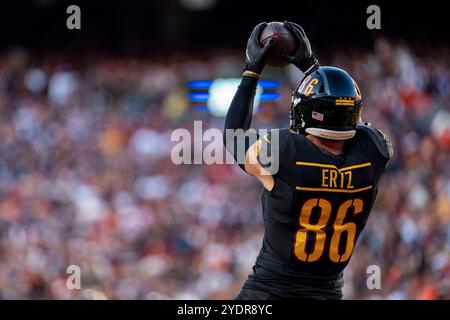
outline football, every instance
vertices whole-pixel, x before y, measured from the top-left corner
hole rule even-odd
[[[276,67],[284,67],[289,63],[282,59],[281,56],[283,53],[287,53],[291,55],[295,53],[297,45],[294,35],[284,26],[282,22],[278,22],[270,22],[262,31],[259,37],[259,41],[261,46],[265,46],[263,45],[272,38],[276,38],[276,42],[274,46],[271,50],[267,59],[267,64]]]

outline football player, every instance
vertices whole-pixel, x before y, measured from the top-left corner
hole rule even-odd
[[[348,73],[339,68],[320,66],[311,49],[309,41],[301,27],[293,22],[284,22],[284,26],[294,34],[299,45],[296,53],[292,56],[284,54],[282,58],[296,66],[306,75],[292,95],[290,114],[290,128],[271,130],[252,144],[248,143],[242,148],[237,147],[240,136],[250,128],[253,110],[253,101],[260,75],[265,65],[267,55],[276,40],[267,41],[262,48],[257,39],[266,23],[257,25],[250,36],[247,44],[245,69],[241,83],[233,99],[225,120],[224,143],[228,151],[232,153],[241,168],[260,181],[264,188],[262,195],[262,205],[265,230],[263,243],[252,272],[236,299],[283,299],[300,298],[323,299],[342,299],[343,271],[349,262],[357,240],[366,223],[377,194],[378,183],[392,154],[392,147],[385,135],[367,123],[362,123],[360,118],[362,99],[358,86]],[[261,161],[262,155],[269,155],[271,160],[279,162],[275,170],[270,169],[267,161]],[[244,155],[238,155],[240,149],[244,150]]]

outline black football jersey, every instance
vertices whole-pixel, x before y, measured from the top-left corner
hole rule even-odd
[[[262,194],[262,203],[265,231],[263,244],[252,272],[243,288],[267,291],[283,298],[320,298],[340,299],[342,295],[341,290],[343,285],[342,272],[349,262],[355,247],[356,242],[367,221],[376,197],[378,183],[392,154],[392,148],[389,142],[381,132],[368,125],[358,125],[354,138],[346,140],[343,155],[335,155],[314,145],[306,136],[292,132],[287,129],[273,130],[267,135],[261,138],[262,144],[261,148],[273,149],[275,136],[279,143],[277,172],[273,175],[276,183],[271,191],[264,190]]]

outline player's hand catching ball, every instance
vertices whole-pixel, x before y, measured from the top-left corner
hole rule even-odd
[[[245,70],[256,73],[258,76],[262,71],[266,63],[266,59],[269,52],[271,48],[275,45],[276,39],[273,38],[266,42],[263,47],[260,46],[258,38],[262,30],[267,26],[267,22],[262,22],[255,27],[252,32],[248,40],[246,49],[246,53]]]
[[[286,28],[292,32],[296,39],[298,44],[298,48],[294,55],[283,54],[282,58],[290,63],[294,64],[296,66],[305,73],[307,73],[315,68],[319,64],[312,51],[310,43],[302,27],[295,23],[287,21],[284,21],[283,24]]]

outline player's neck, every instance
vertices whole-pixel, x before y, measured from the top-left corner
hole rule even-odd
[[[307,135],[306,137],[315,145],[320,148],[324,149],[335,155],[339,155],[343,154],[344,148],[344,141],[327,140],[311,135]]]

